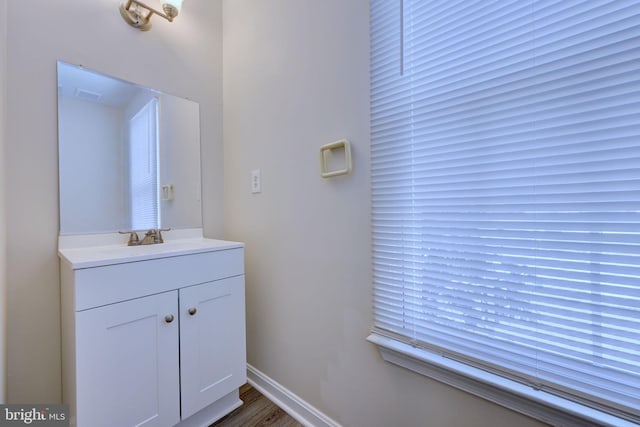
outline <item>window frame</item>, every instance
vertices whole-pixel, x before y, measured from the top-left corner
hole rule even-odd
[[[509,409],[549,424],[566,427],[593,427],[594,423],[598,425],[613,427],[638,427],[634,423],[593,408],[528,386],[506,378],[405,343],[373,331],[366,339],[377,347],[381,356],[385,361],[410,370],[424,376],[464,391]]]

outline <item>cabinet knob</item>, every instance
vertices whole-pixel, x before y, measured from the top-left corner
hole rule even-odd
[[[195,307],[193,307],[188,309],[188,314],[192,316],[196,314],[197,310]]]
[[[167,315],[166,315],[164,319],[166,323],[170,323],[174,320],[174,316],[171,314]]]

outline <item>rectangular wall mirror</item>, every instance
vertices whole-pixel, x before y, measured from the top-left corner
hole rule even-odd
[[[147,88],[71,64],[58,61],[58,121],[60,208],[60,235],[105,233],[156,228],[202,228],[199,105],[195,102]]]

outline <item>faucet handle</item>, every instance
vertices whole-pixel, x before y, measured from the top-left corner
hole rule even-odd
[[[123,234],[129,234],[128,246],[136,246],[140,244],[139,236],[138,236],[137,232],[132,230],[133,231],[118,231],[118,233]]]
[[[157,231],[155,238],[156,238],[156,243],[164,243],[164,241],[161,232],[164,231],[169,231],[172,229],[170,228],[158,228]]]

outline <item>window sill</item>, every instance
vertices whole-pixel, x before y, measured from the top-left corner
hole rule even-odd
[[[554,426],[573,427],[584,427],[596,425],[619,427],[627,427],[638,426],[636,424],[602,412],[597,410],[527,386],[424,350],[419,349],[372,332],[366,339],[377,345],[384,360],[395,364],[449,385]]]

